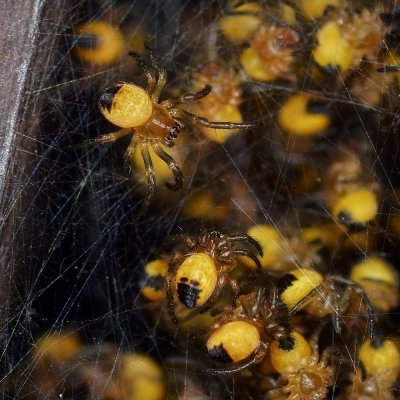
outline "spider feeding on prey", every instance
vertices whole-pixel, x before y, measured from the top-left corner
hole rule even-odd
[[[134,163],[133,158],[137,146],[139,146],[145,167],[148,187],[148,193],[145,202],[145,208],[150,202],[156,189],[157,183],[149,148],[153,148],[156,155],[167,164],[174,177],[174,183],[165,183],[170,190],[177,191],[183,187],[183,177],[182,172],[173,157],[164,150],[163,146],[172,147],[180,131],[190,123],[214,129],[243,129],[258,126],[258,123],[212,122],[204,118],[191,113],[178,106],[194,102],[208,95],[213,89],[208,85],[196,93],[186,93],[174,98],[167,99],[160,102],[160,96],[167,80],[167,74],[153,55],[149,45],[145,44],[150,64],[146,62],[142,56],[135,52],[128,52],[137,62],[147,78],[147,87],[144,89],[132,83],[122,82],[104,91],[99,100],[99,107],[101,112],[107,120],[122,129],[85,142],[82,147],[88,147],[99,144],[113,142],[124,136],[133,133],[132,138],[125,152],[125,164],[129,166]]]

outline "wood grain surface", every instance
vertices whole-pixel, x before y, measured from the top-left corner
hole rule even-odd
[[[24,186],[23,172],[27,161],[22,150],[25,145],[19,140],[21,132],[34,132],[34,127],[31,120],[32,114],[28,112],[29,96],[27,96],[27,87],[37,80],[38,69],[33,65],[33,59],[40,56],[37,45],[41,15],[45,2],[38,0],[1,0],[0,5],[0,107],[0,229],[0,375],[0,398],[7,392],[7,379],[16,367],[12,354],[17,354],[21,323],[25,323],[25,316],[29,314],[29,307],[24,302],[25,298],[20,283],[25,281],[24,285],[28,287],[24,265],[27,253],[24,248],[24,235],[30,233],[24,232],[23,211],[27,203],[26,199],[28,194]]]
[[[7,171],[12,145],[19,119],[18,117],[23,99],[24,88],[26,83],[33,52],[33,45],[35,41],[40,17],[41,3],[39,0],[24,0],[18,1],[4,0],[0,2],[0,23],[2,34],[0,45],[0,143],[1,150],[0,155],[0,196],[3,195],[5,178]]]

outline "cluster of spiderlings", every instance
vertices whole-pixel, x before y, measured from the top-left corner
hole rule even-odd
[[[380,312],[394,309],[398,304],[398,273],[387,261],[377,256],[371,256],[351,264],[348,275],[323,273],[316,270],[326,261],[321,250],[326,245],[311,227],[307,232],[309,243],[305,238],[285,239],[271,226],[259,225],[249,228],[248,234],[226,234],[216,231],[202,231],[197,235],[181,234],[168,239],[168,250],[163,251],[161,256],[146,264],[142,285],[142,296],[148,303],[147,308],[161,331],[177,332],[178,344],[189,331],[191,338],[208,356],[208,374],[242,374],[247,389],[251,392],[258,378],[263,384],[263,393],[269,398],[280,398],[285,395],[303,399],[325,398],[337,385],[347,385],[349,391],[340,395],[345,397],[354,385],[359,396],[371,390],[375,397],[383,393],[390,394],[400,369],[400,354],[393,340],[384,337]],[[348,365],[337,367],[339,358],[343,362],[350,342],[363,344],[357,351],[357,365],[364,371],[362,376],[353,371],[354,360],[348,359]],[[295,255],[306,247],[309,259],[300,266],[296,266]],[[381,364],[378,372],[374,373],[368,363]],[[338,378],[340,371],[346,371],[343,380]],[[329,333],[329,341],[321,332]]]
[[[398,86],[395,36],[398,28],[395,21],[388,21],[388,16],[394,16],[393,4],[302,1],[267,4],[263,2],[231,3],[218,20],[219,41],[227,47],[224,57],[211,60],[192,74],[193,89],[199,90],[207,84],[216,89],[193,105],[193,112],[212,121],[262,121],[261,125],[246,132],[199,128],[200,148],[206,158],[200,160],[189,193],[185,200],[184,217],[206,219],[218,229],[166,237],[167,247],[144,267],[142,295],[160,332],[177,332],[176,343],[187,343],[182,339],[189,334],[193,344],[192,356],[203,360],[209,373],[240,377],[240,390],[250,396],[272,399],[365,399],[395,398],[400,361],[396,335],[396,311],[399,305],[399,282],[396,249],[398,242],[395,205],[399,203],[392,185],[397,176],[393,171],[388,180],[381,177],[387,165],[377,166],[379,135],[392,136],[397,133]],[[216,161],[206,153],[215,146],[212,142],[221,143],[234,159],[234,167],[217,168],[223,156]]]
[[[213,40],[204,40],[202,50],[188,47],[181,52],[191,61],[190,86],[180,89],[189,80],[185,70],[178,71],[172,86],[150,47],[130,53],[143,71],[147,81],[145,88],[129,82],[119,83],[104,91],[99,102],[101,114],[120,130],[85,142],[84,147],[115,141],[129,135],[125,159],[132,182],[146,177],[148,190],[141,218],[174,214],[171,231],[177,231],[190,220],[198,229],[192,233],[166,234],[162,249],[142,267],[141,297],[133,307],[143,307],[157,336],[169,339],[176,354],[185,356],[186,373],[205,374],[213,384],[196,395],[188,386],[199,387],[200,383],[185,376],[181,389],[171,390],[172,380],[167,384],[158,366],[151,364],[158,376],[149,378],[155,390],[133,388],[136,378],[122,364],[126,353],[119,354],[113,346],[104,345],[104,362],[90,363],[91,346],[81,346],[59,361],[37,343],[35,353],[42,351],[42,362],[54,364],[54,374],[42,373],[46,380],[34,382],[46,396],[47,386],[66,385],[65,376],[72,374],[72,383],[85,386],[90,395],[111,399],[214,398],[227,397],[223,390],[234,376],[236,384],[230,398],[285,399],[395,399],[400,365],[398,326],[399,295],[398,248],[400,242],[398,124],[400,61],[398,45],[400,8],[395,1],[304,0],[292,1],[227,2],[222,10],[218,1],[209,3]],[[76,52],[82,61],[105,66],[132,49],[124,43],[111,54],[105,37],[122,42],[118,29],[101,25],[83,25],[77,34],[97,36],[91,53],[77,47]],[[147,371],[142,373],[139,384],[148,385]],[[163,193],[156,183],[164,183],[172,192]],[[184,33],[192,38],[196,25]],[[97,347],[95,355],[102,358],[103,350]],[[162,361],[168,366],[167,352]],[[209,224],[212,229],[198,227]]]

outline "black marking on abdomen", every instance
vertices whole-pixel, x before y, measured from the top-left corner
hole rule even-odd
[[[294,349],[295,345],[295,341],[293,337],[289,336],[285,338],[278,341],[278,348],[287,351],[291,351]]]
[[[288,287],[292,286],[292,282],[293,282],[299,279],[292,274],[285,274],[277,283],[277,287],[279,295],[283,293]],[[287,308],[286,304],[282,301],[283,300],[279,297],[277,302],[277,306],[282,309]]]
[[[199,284],[197,281],[191,280],[190,284],[186,283],[188,280],[187,278],[181,278],[179,283],[177,285],[177,292],[179,300],[183,304],[188,308],[195,308],[199,298],[199,294],[202,290],[198,288]]]
[[[358,232],[362,231],[366,228],[366,224],[354,221],[346,211],[343,211],[338,214],[338,218],[342,224],[343,223],[347,228],[349,228],[351,232]]]
[[[292,286],[292,282],[299,280],[292,274],[285,274],[277,283],[278,294],[282,294],[288,287]]]
[[[160,274],[157,275],[149,276],[148,275],[144,286],[149,286],[158,291],[163,290],[164,288],[165,277]]]
[[[233,362],[232,358],[229,356],[222,344],[215,346],[207,352],[212,360],[223,363],[228,363]]]
[[[109,112],[111,111],[112,103],[113,105],[113,100],[115,96],[119,91],[121,87],[121,85],[116,85],[114,86],[106,89],[101,96],[99,100],[99,107],[105,109]]]

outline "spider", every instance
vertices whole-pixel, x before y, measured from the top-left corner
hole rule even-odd
[[[317,43],[313,51],[313,58],[315,63],[319,66],[322,71],[331,74],[340,72],[343,77],[352,69],[357,68],[363,60],[375,60],[378,53],[384,43],[385,31],[385,27],[378,13],[365,8],[356,13],[349,14],[346,10],[339,8],[328,13],[329,20],[320,27],[316,35]]]
[[[282,340],[288,337],[293,330],[287,321],[287,312],[279,306],[279,294],[276,287],[269,282],[270,286],[267,291],[267,285],[258,281],[258,288],[248,294],[244,294],[239,296],[234,307],[230,306],[225,307],[221,316],[210,328],[212,332],[207,341],[206,346],[209,357],[219,365],[208,370],[211,374],[229,374],[238,372],[260,362],[267,356],[270,345],[274,340]]]
[[[319,328],[313,334],[308,342],[300,333],[292,332],[286,338],[279,340],[275,340],[271,343],[270,350],[270,361],[276,371],[280,373],[278,388],[268,391],[267,399],[280,399],[285,398],[291,400],[304,400],[325,399],[329,388],[333,383],[333,370],[328,364],[331,348],[325,348],[320,357],[318,342],[319,336],[321,329]]]
[[[360,366],[351,374],[351,383],[347,386],[346,399],[357,400],[357,399],[374,400],[392,400],[395,398],[394,393],[394,385],[400,370],[400,354],[395,342],[389,339],[384,339],[381,335],[377,335],[375,341],[368,340],[363,343],[360,349],[359,356]]]
[[[87,399],[91,398],[113,400],[129,399],[156,400],[163,400],[165,393],[165,379],[163,371],[158,363],[146,354],[127,351],[123,351],[111,343],[104,342],[100,345],[85,345],[80,352],[65,365],[62,376],[65,384],[65,391],[76,393],[82,391],[87,392]]]
[[[37,393],[39,397],[46,398],[50,398],[62,390],[64,383],[63,375],[66,367],[69,364],[70,360],[75,358],[83,349],[84,345],[80,337],[75,331],[69,330],[62,330],[60,331],[51,331],[46,333],[36,340],[34,345],[30,354],[33,369],[31,373],[31,379],[33,386],[27,385],[26,389],[22,383],[22,391],[26,390],[29,392],[33,390]]]
[[[206,345],[209,357],[219,363],[219,367],[207,371],[213,374],[229,374],[238,372],[262,361],[265,357],[269,357],[269,361],[277,372],[281,374],[279,381],[275,382],[277,388],[268,392],[268,399],[283,398],[282,394],[286,395],[290,393],[290,399],[307,400],[325,398],[329,387],[333,382],[333,370],[328,365],[328,358],[330,354],[330,349],[325,349],[320,358],[318,347],[318,340],[323,324],[314,331],[309,341],[293,329],[288,318],[288,313],[282,310],[279,304],[279,292],[274,285],[267,290],[265,285],[261,283],[256,291],[239,297],[235,308],[226,307],[225,313],[211,328],[212,332],[207,341]]]
[[[350,274],[350,279],[359,285],[364,291],[374,307],[381,311],[387,312],[398,306],[399,300],[399,273],[392,265],[382,258],[373,255],[358,262],[351,267]]]
[[[341,334],[341,323],[340,318],[342,314],[352,306],[353,294],[357,295],[360,299],[366,310],[370,339],[374,338],[375,332],[374,333],[375,318],[373,305],[365,293],[362,287],[355,282],[338,275],[329,275],[325,277],[315,270],[304,268],[293,270],[281,277],[277,283],[280,303],[288,310],[289,316],[293,316],[297,312],[302,309],[308,314],[315,318],[322,319],[332,314],[335,331],[337,334]]]
[[[325,186],[326,202],[334,217],[351,232],[359,232],[365,229],[377,216],[379,208],[379,195],[382,189],[376,176],[371,172],[373,170],[365,164],[363,159],[367,157],[370,150],[367,146],[357,148],[344,148],[341,154],[333,158],[324,176],[323,181]]]
[[[216,302],[226,282],[230,284],[234,293],[238,292],[237,282],[230,278],[228,273],[237,267],[238,262],[237,258],[241,256],[248,256],[255,264],[257,269],[261,269],[261,264],[254,251],[262,256],[262,249],[256,240],[246,234],[227,235],[217,231],[210,231],[202,230],[198,237],[187,234],[175,235],[168,240],[167,244],[178,243],[184,246],[181,250],[177,245],[171,261],[169,270],[166,278],[167,294],[171,318],[176,322],[175,310],[175,303],[180,304],[187,308],[193,308],[197,312],[203,313],[211,309]],[[238,247],[238,243],[244,245]]]
[[[257,123],[211,122],[205,119],[178,107],[180,105],[194,102],[208,95],[211,91],[211,86],[207,85],[201,90],[195,93],[183,94],[175,98],[171,98],[160,102],[159,98],[166,83],[166,71],[160,67],[148,44],[144,44],[150,60],[150,65],[137,53],[132,51],[128,54],[135,59],[147,78],[147,88],[144,89],[132,83],[123,82],[105,90],[99,100],[99,109],[108,121],[122,129],[91,140],[85,143],[83,147],[115,141],[120,138],[129,134],[134,133],[125,153],[125,165],[133,165],[133,157],[136,147],[139,146],[145,167],[148,186],[148,193],[144,204],[147,206],[154,194],[157,183],[149,149],[153,148],[156,155],[169,166],[174,176],[174,183],[165,183],[170,190],[177,191],[181,189],[183,184],[183,178],[181,170],[174,159],[163,149],[162,145],[173,148],[175,139],[187,123],[194,123],[205,127],[217,129],[242,129],[257,126]]]

